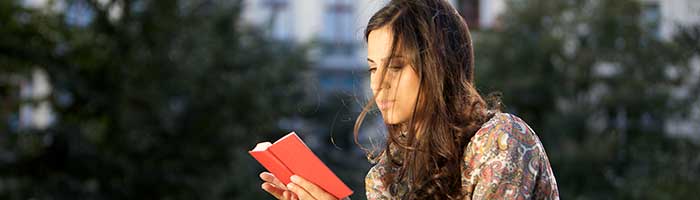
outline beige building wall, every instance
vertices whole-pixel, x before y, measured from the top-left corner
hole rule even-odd
[[[700,23],[700,1],[696,0],[639,0],[642,4],[642,5],[647,7],[652,6],[658,7],[659,17],[659,36],[663,39],[670,39],[677,31],[679,26],[685,26]]]

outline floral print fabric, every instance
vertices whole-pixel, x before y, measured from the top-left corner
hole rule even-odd
[[[464,163],[461,170],[462,180],[461,186],[466,194],[466,199],[559,199],[559,194],[555,178],[543,146],[533,130],[521,119],[513,115],[504,113],[498,113],[481,127],[471,139],[464,152]],[[365,179],[367,199],[371,200],[390,199],[398,199],[408,191],[407,184],[400,184],[399,188],[389,188],[385,187],[381,180],[382,174],[396,170],[387,165],[386,158],[383,154],[378,163],[370,169]],[[398,197],[392,197],[392,193]]]

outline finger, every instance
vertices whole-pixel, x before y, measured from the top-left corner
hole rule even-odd
[[[291,195],[293,193],[289,191],[284,191],[284,195],[282,196],[284,196],[284,200],[290,200],[292,199]]]
[[[299,200],[299,197],[297,195],[290,191],[289,194],[290,192],[290,200]]]
[[[310,194],[316,199],[335,199],[335,197],[321,188],[319,187],[315,184],[301,177],[302,176],[293,175],[291,178],[292,182],[300,186],[306,191]]]
[[[283,183],[271,173],[267,172],[263,172],[260,174],[260,178],[264,181],[269,182],[280,188],[284,190],[288,190],[287,189],[284,183]]]
[[[281,189],[268,182],[266,182],[261,185],[261,186],[263,190],[264,190],[278,199],[282,199],[283,196],[282,195],[286,190]]]
[[[290,182],[287,186],[288,190],[295,194],[298,199],[309,200],[315,200],[315,197],[307,192],[306,190],[299,185]]]

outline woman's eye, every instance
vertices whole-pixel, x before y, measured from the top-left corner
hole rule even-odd
[[[371,68],[367,71],[372,74],[376,72],[376,68]]]
[[[389,67],[390,70],[394,72],[397,72],[401,71],[402,67],[400,66],[393,66]]]

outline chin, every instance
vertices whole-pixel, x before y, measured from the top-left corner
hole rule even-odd
[[[385,116],[383,116],[384,120],[385,125],[386,124],[393,125],[402,123],[402,121],[389,118],[388,118]]]
[[[393,125],[398,124],[398,123],[391,121],[386,121],[385,119],[384,123],[386,124]]]

